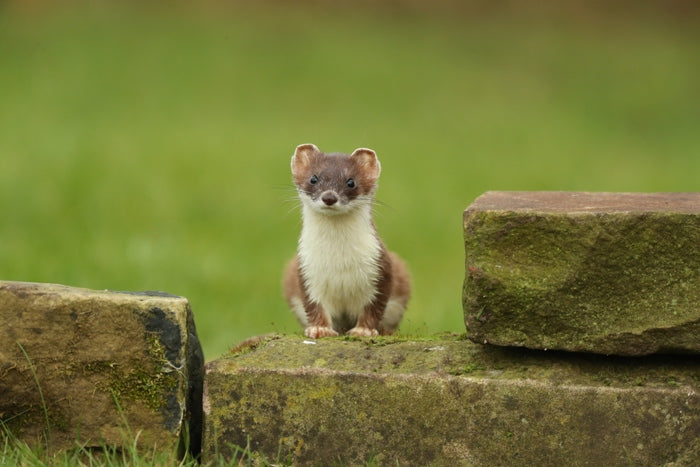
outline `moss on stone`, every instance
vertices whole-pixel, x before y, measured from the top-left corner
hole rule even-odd
[[[42,445],[43,432],[50,431],[51,450],[73,447],[76,442],[121,446],[125,441],[124,432],[140,433],[138,445],[168,449],[177,447],[188,420],[197,420],[196,426],[190,426],[190,432],[194,438],[190,445],[199,447],[201,420],[201,397],[196,396],[193,387],[202,385],[201,350],[197,341],[188,303],[184,298],[155,294],[132,294],[87,290],[49,284],[0,282],[0,394],[0,416],[13,435],[32,445]],[[21,342],[33,362],[45,403],[40,400],[37,384],[24,357],[17,348],[16,342]],[[48,414],[49,423],[45,422],[44,405]]]
[[[279,334],[271,333],[265,335],[250,337],[252,338],[247,339],[233,347],[229,351],[226,355],[229,356],[235,356],[250,352],[265,345],[269,341],[279,338],[280,336]]]
[[[700,307],[700,213],[673,212],[673,198],[663,198],[670,206],[665,210],[646,210],[635,204],[636,197],[623,197],[630,207],[613,210],[582,208],[567,211],[565,203],[553,210],[547,203],[561,194],[515,193],[509,198],[504,193],[486,193],[464,213],[464,235],[466,258],[466,275],[463,290],[463,303],[468,334],[474,341],[546,349],[556,349],[626,355],[642,355],[657,352],[700,352]],[[584,198],[590,197],[593,206],[616,196],[579,194]],[[516,197],[529,199],[530,208],[519,208],[511,205]],[[490,197],[497,197],[500,204],[489,204]]]
[[[435,374],[486,376],[492,379],[519,379],[527,376],[564,384],[587,384],[594,378],[606,380],[614,387],[631,387],[638,380],[649,386],[664,387],[669,380],[675,380],[682,385],[695,385],[700,375],[700,371],[687,371],[695,366],[693,358],[677,358],[670,356],[650,356],[642,360],[632,357],[612,357],[551,351],[544,352],[519,348],[474,345],[461,334],[440,334],[432,336],[424,336],[417,340],[404,336],[390,336],[352,340],[341,337],[311,340],[295,335],[284,336],[278,335],[253,351],[225,356],[210,365],[217,365],[217,371],[234,371],[244,368],[254,368],[258,370],[290,371],[320,369],[351,373],[389,373],[418,375]]]
[[[177,387],[178,381],[173,371],[164,371],[168,368],[169,362],[165,357],[164,347],[158,336],[152,332],[146,335],[147,359],[134,359],[127,364],[114,361],[92,361],[85,363],[70,363],[65,374],[72,374],[78,370],[84,375],[96,376],[95,389],[112,397],[118,409],[127,408],[130,402],[139,401],[152,410],[164,409],[168,396]]]
[[[588,462],[668,463],[685,450],[686,434],[699,430],[697,384],[698,366],[692,358],[651,357],[640,359],[530,351],[476,345],[459,336],[442,336],[416,342],[394,338],[358,341],[335,338],[310,341],[298,336],[280,336],[255,350],[209,362],[207,373],[207,413],[205,427],[205,453],[225,452],[229,445],[248,446],[259,455],[300,465],[372,462],[403,465],[452,464],[554,463],[586,458]]]

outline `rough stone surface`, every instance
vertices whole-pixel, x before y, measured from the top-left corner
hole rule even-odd
[[[246,446],[269,462],[299,465],[593,465],[696,465],[700,457],[700,397],[698,393],[700,369],[694,356],[607,357],[478,345],[456,335],[409,341],[391,337],[360,341],[338,338],[310,341],[300,337],[271,335],[252,340],[234,350],[233,354],[208,363],[205,392],[205,431],[203,457],[205,463],[217,455],[229,456],[236,446]]]
[[[182,450],[184,438],[188,436],[192,452],[197,454],[201,447],[203,358],[188,301],[183,298],[160,293],[124,293],[88,290],[57,285],[0,281],[0,417],[3,427],[19,439],[52,451],[77,446],[132,445],[137,432],[139,444],[146,449]]]
[[[476,342],[501,345],[625,355],[643,355],[659,352],[700,353],[700,193],[638,194],[620,193],[538,192],[488,192],[478,198],[464,213],[464,231],[466,262],[463,302],[468,336]]]

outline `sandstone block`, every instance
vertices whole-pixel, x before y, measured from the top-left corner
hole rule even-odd
[[[660,352],[700,353],[700,193],[633,194],[629,193],[533,192],[486,192],[464,212],[464,236],[466,256],[466,276],[462,294],[468,337],[476,342],[501,345],[625,355],[642,355]]]
[[[57,285],[0,281],[0,419],[13,436],[34,446],[38,445],[51,451],[83,445],[89,447],[132,445],[137,432],[140,445],[148,452],[155,448],[175,451],[187,435],[191,450],[196,456],[201,446],[201,397],[203,373],[203,359],[189,304],[185,298],[159,293],[125,293],[88,290]]]
[[[679,465],[693,465],[700,457],[700,403],[697,361],[691,356],[631,358],[581,355],[479,345],[453,335],[408,342],[395,337],[356,341],[339,338],[313,341],[297,337],[267,336],[240,346],[233,354],[208,363],[205,393],[205,429],[203,461],[230,454],[238,446],[245,446],[272,463],[286,462],[295,465],[464,465],[661,465],[675,461]]]

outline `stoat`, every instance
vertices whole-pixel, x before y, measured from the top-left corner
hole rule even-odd
[[[372,149],[358,148],[350,155],[339,153],[323,153],[314,144],[304,144],[297,147],[291,161],[291,170],[302,208],[302,229],[298,244],[298,254],[287,266],[284,277],[285,298],[303,327],[306,337],[315,338],[346,334],[360,337],[392,334],[398,327],[410,296],[410,279],[406,266],[396,254],[388,251],[378,234],[372,219],[373,200],[380,172],[380,162]]]

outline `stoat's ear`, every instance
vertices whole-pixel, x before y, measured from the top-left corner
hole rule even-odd
[[[381,170],[381,166],[376,154],[373,150],[366,148],[359,148],[352,152],[350,157],[357,162],[358,166],[365,172],[367,176],[371,178],[375,181],[379,177]]]
[[[304,144],[297,146],[294,155],[292,156],[291,163],[292,172],[294,172],[310,165],[311,157],[315,154],[321,151],[313,144]]]

